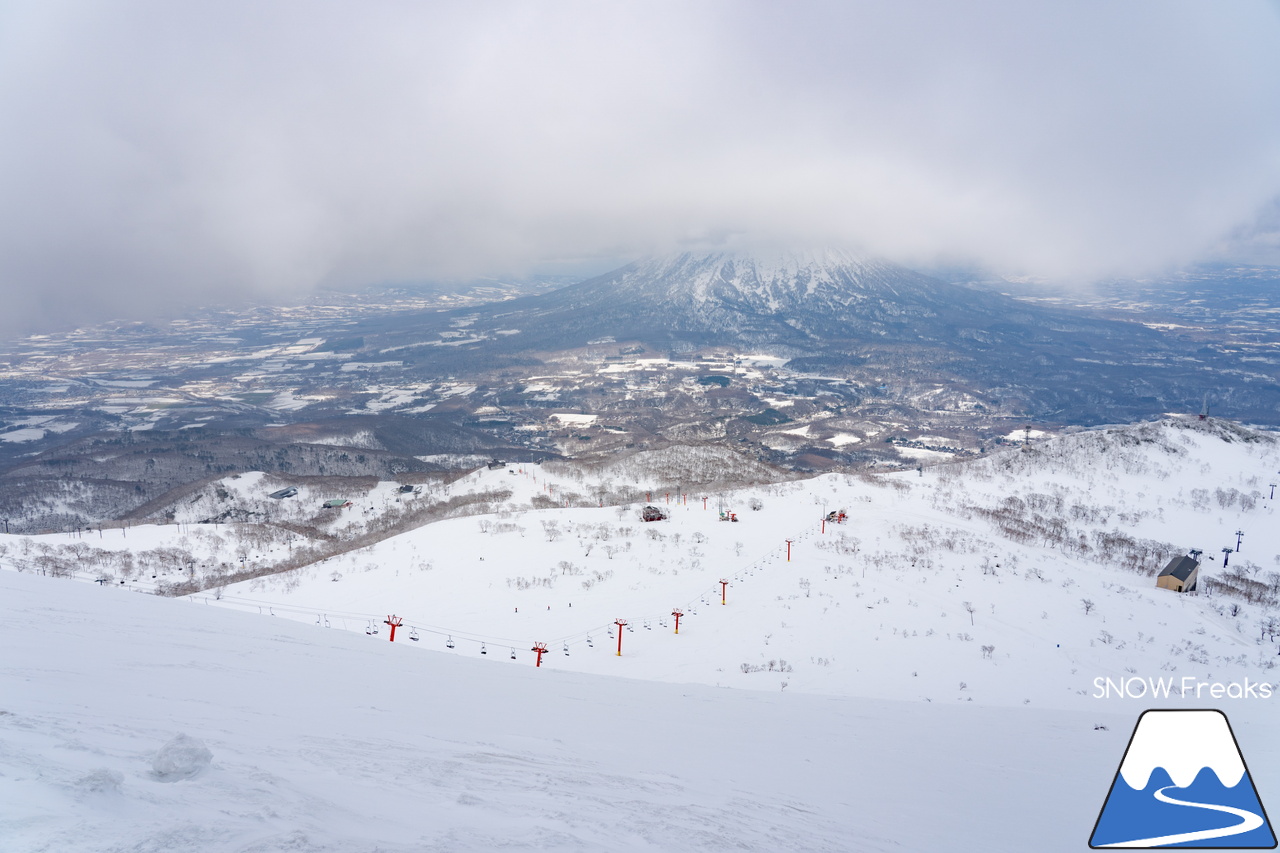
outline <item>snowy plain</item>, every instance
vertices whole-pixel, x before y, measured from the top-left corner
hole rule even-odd
[[[730,492],[649,494],[672,518],[644,525],[634,506],[553,506],[606,487],[592,472],[518,465],[476,471],[449,489],[510,492],[484,515],[441,520],[310,567],[175,599],[146,595],[146,574],[99,585],[0,570],[0,849],[17,851],[780,850],[1084,850],[1137,715],[1149,707],[1221,707],[1230,718],[1264,802],[1280,789],[1280,746],[1272,698],[1095,698],[1094,680],[1163,677],[1210,683],[1277,682],[1276,645],[1257,628],[1275,609],[1213,595],[1183,596],[1156,588],[1150,571],[1124,568],[1110,530],[1211,553],[1243,530],[1254,577],[1276,570],[1280,536],[1266,486],[1280,459],[1270,436],[1178,421],[1067,436],[974,462],[873,477],[833,475]],[[94,546],[141,550],[194,537],[180,524],[107,531]],[[180,779],[155,764],[179,734],[202,741],[212,758]],[[58,537],[5,537],[4,568],[24,568],[22,553]],[[389,483],[366,495],[370,512],[392,498]],[[382,620],[394,612],[405,620],[392,644]],[[226,484],[229,489],[266,488],[252,475]],[[549,644],[541,668],[534,668],[533,641]],[[626,617],[621,657],[610,626]],[[843,525],[820,521],[838,508],[850,515]],[[670,610],[685,611],[676,636]],[[721,505],[742,520],[718,521]]]

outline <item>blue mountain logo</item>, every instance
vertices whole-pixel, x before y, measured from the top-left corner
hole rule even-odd
[[[1278,844],[1225,714],[1217,710],[1148,710],[1140,717],[1096,823],[1089,845],[1092,849],[1110,848],[1275,849]]]

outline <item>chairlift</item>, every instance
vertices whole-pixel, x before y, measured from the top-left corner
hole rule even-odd
[[[455,644],[450,634],[446,642],[446,647],[450,649],[455,648]]]
[[[569,648],[566,641],[564,645],[564,654],[565,656],[569,656],[570,652],[569,653]]]
[[[366,629],[366,634],[371,636],[374,632],[372,626],[372,622],[367,622]]]
[[[324,620],[323,624],[325,628],[330,628],[330,622],[327,618],[327,615],[324,619]]]
[[[626,625],[628,633],[629,632],[634,632],[634,627],[630,624]]]
[[[516,653],[514,652],[514,648],[510,648],[510,659],[512,660],[516,660]]]
[[[593,648],[594,646],[592,639],[588,634],[586,638],[586,643],[589,648]]]
[[[416,628],[411,627],[410,640],[416,642],[420,639],[417,632],[416,633]]]
[[[650,624],[648,620],[644,620],[644,626],[646,630],[652,630],[651,624]]]
[[[487,649],[485,643],[482,642],[482,646],[480,652],[483,655],[487,655]]]

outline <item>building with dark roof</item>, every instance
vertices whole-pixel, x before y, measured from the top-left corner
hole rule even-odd
[[[1195,592],[1198,579],[1199,561],[1188,555],[1173,558],[1159,574],[1157,580],[1157,587],[1171,590],[1177,592]]]

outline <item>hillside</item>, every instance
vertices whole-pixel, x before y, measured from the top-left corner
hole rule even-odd
[[[514,650],[524,660],[533,641],[547,642],[553,653],[544,663],[557,668],[684,682],[936,701],[1087,707],[1093,678],[1135,671],[1157,674],[1274,673],[1274,648],[1261,629],[1278,614],[1280,534],[1266,473],[1280,468],[1276,439],[1218,421],[1174,420],[1071,434],[983,459],[888,475],[828,475],[732,490],[672,485],[672,475],[706,469],[706,453],[647,453],[593,469],[513,464],[402,494],[394,484],[374,484],[346,510],[316,509],[331,494],[305,485],[298,497],[274,502],[261,496],[280,482],[241,476],[220,486],[230,505],[262,506],[265,523],[191,524],[209,516],[210,504],[196,502],[171,525],[117,530],[68,542],[65,537],[10,537],[0,558],[32,570],[99,577],[137,589],[199,590],[201,601],[364,633],[396,613],[420,644],[475,657]],[[1154,575],[1170,558],[1194,548],[1204,551],[1202,595],[1188,598],[1154,588]],[[646,499],[670,513],[668,521],[645,524],[638,515]],[[610,652],[616,618],[628,619],[623,659]],[[1242,545],[1224,570],[1220,548],[1236,546],[1238,530]],[[687,614],[677,639],[671,614],[677,606]],[[844,524],[822,523],[823,515],[845,509]],[[737,514],[738,523],[718,521],[720,509]]]
[[[11,614],[0,625],[6,664],[0,668],[0,831],[6,853],[118,853],[159,850],[174,853],[400,853],[521,850],[1013,851],[1082,848],[1124,745],[1133,716],[1124,706],[1072,713],[946,706],[656,683],[486,662],[199,605],[2,572],[0,592]],[[1236,729],[1253,744],[1260,784],[1277,788],[1280,757],[1261,720],[1238,720]]]
[[[499,845],[564,850],[742,849],[1074,850],[1082,847],[1137,713],[1148,707],[1223,707],[1247,747],[1261,796],[1280,788],[1280,743],[1267,734],[1279,685],[1277,648],[1280,536],[1269,486],[1280,463],[1276,437],[1215,420],[1180,419],[1072,433],[968,462],[876,476],[835,474],[734,489],[671,488],[669,476],[713,471],[704,452],[641,454],[591,468],[510,464],[404,494],[391,483],[371,484],[346,510],[330,511],[309,541],[344,545],[316,564],[230,584],[218,573],[284,559],[306,544],[272,523],[197,525],[203,502],[171,525],[131,527],[84,538],[5,536],[0,577],[10,607],[0,722],[9,745],[0,782],[21,793],[9,824],[29,850],[72,849],[91,833],[129,851],[166,839],[175,850],[487,850]],[[160,782],[149,768],[152,754],[179,731],[206,741],[214,763],[182,786]],[[1171,557],[1196,547],[1206,553],[1200,595],[1155,589],[1153,574]],[[223,481],[231,500],[249,501],[277,484],[259,475]],[[386,520],[414,521],[415,503],[461,512],[402,530]],[[126,593],[176,589],[193,578],[203,591],[176,601]],[[279,512],[312,514],[323,492],[305,489]],[[668,521],[640,521],[645,500],[669,512]],[[1106,681],[1147,695],[1099,698]],[[1172,685],[1172,695],[1150,696],[1152,681]],[[393,644],[383,619],[402,618]],[[825,513],[844,509],[847,521],[822,523]],[[41,572],[104,584],[30,577]],[[535,668],[534,642],[548,646]]]

